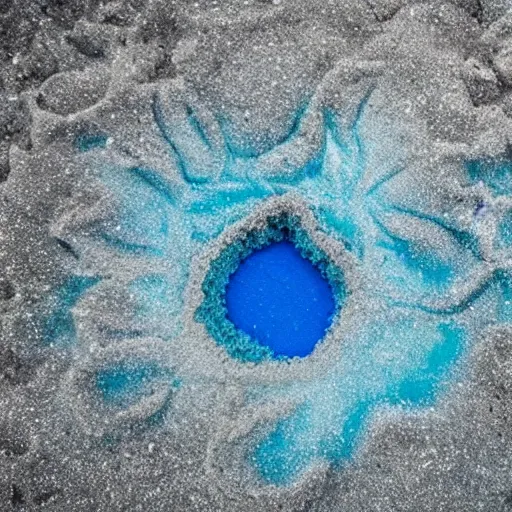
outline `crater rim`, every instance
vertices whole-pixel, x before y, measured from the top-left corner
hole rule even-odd
[[[185,295],[184,328],[183,335],[193,342],[175,349],[175,357],[180,360],[180,366],[195,375],[207,376],[218,379],[226,375],[251,381],[307,380],[312,377],[311,373],[325,373],[326,365],[330,367],[339,357],[339,346],[347,336],[347,332],[353,330],[353,318],[360,309],[357,297],[362,288],[356,257],[345,248],[341,242],[327,235],[317,220],[310,205],[302,197],[295,193],[288,193],[283,195],[273,196],[260,202],[252,212],[237,222],[229,226],[214,240],[209,244],[204,252],[193,259],[189,281]],[[211,263],[218,259],[227,247],[243,239],[246,234],[253,231],[262,232],[268,224],[268,219],[281,215],[288,215],[299,219],[301,228],[315,246],[329,258],[331,264],[342,271],[346,293],[346,298],[342,308],[339,308],[325,334],[316,344],[313,351],[306,357],[295,357],[282,360],[267,358],[257,361],[244,361],[231,357],[223,346],[214,339],[203,322],[197,319],[197,311],[206,299],[203,284],[211,269]],[[238,260],[235,269],[240,264]]]
[[[260,363],[265,360],[288,361],[292,359],[309,357],[318,344],[322,343],[328,332],[340,313],[349,293],[345,284],[343,269],[334,264],[327,254],[312,241],[307,231],[303,228],[300,217],[291,212],[283,210],[275,215],[267,215],[264,229],[253,229],[241,232],[240,237],[231,244],[224,247],[217,258],[211,261],[209,270],[203,282],[204,300],[196,311],[196,320],[204,324],[214,341],[225,349],[229,356],[243,363],[251,362]],[[297,252],[299,256],[315,269],[316,276],[328,286],[328,301],[333,301],[334,311],[322,321],[326,326],[321,336],[314,341],[310,339],[304,341],[311,349],[302,356],[299,349],[296,354],[283,354],[271,341],[267,343],[251,335],[234,321],[227,300],[228,290],[233,277],[239,270],[241,265],[259,252],[281,243],[289,243]]]

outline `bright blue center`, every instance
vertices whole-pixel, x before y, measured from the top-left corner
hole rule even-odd
[[[328,282],[311,262],[303,257],[295,246],[287,241],[274,243],[253,253],[245,259],[231,277],[226,289],[226,305],[229,318],[237,328],[247,334],[258,343],[271,349],[276,356],[303,357],[310,354],[318,341],[322,339],[331,322],[336,306],[333,292]]]

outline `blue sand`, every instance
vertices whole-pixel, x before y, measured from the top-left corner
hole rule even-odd
[[[465,166],[472,184],[475,184],[481,181],[490,188],[495,195],[508,195],[512,194],[512,160],[507,159],[489,159],[473,160],[466,162]]]
[[[125,364],[100,371],[96,376],[96,384],[100,392],[102,397],[105,401],[117,406],[126,407],[132,404],[143,396],[151,393],[148,383],[152,380],[159,377],[161,372],[154,366],[130,365]]]
[[[107,147],[107,143],[108,137],[103,134],[99,134],[81,133],[76,137],[75,142],[75,146],[79,152],[87,152],[97,148],[103,149]]]
[[[168,243],[171,211],[175,199],[168,183],[156,172],[150,169],[134,167],[123,171],[113,169],[106,171],[103,179],[115,193],[122,197],[122,213],[120,225],[113,229],[104,229],[100,234],[100,238],[110,246],[122,252],[141,254],[159,257],[163,256]]]
[[[52,309],[51,314],[45,318],[43,327],[44,339],[45,344],[49,345],[53,344],[57,346],[67,346],[71,345],[75,342],[76,332],[71,310],[83,296],[87,290],[97,284],[101,279],[97,277],[77,276],[72,276],[58,289],[53,299],[54,303]]]
[[[269,347],[276,356],[296,357],[304,357],[310,354],[319,340],[323,338],[335,311],[335,301],[332,289],[317,268],[300,254],[297,248],[291,242],[283,241],[268,246],[255,252],[245,259],[231,277],[226,290],[226,304],[229,318],[238,329],[246,333],[260,344]]]
[[[499,234],[500,236],[498,242],[499,246],[504,248],[508,248],[512,247],[512,210],[505,213],[499,226]]]
[[[405,370],[397,382],[389,372],[383,386],[371,392],[363,386],[375,377],[375,368],[367,367],[368,353],[361,350],[359,357],[354,357],[348,374],[337,376],[338,389],[329,396],[322,391],[297,409],[292,415],[276,422],[274,430],[247,454],[256,465],[263,480],[268,483],[280,486],[291,484],[316,459],[325,459],[337,466],[341,466],[352,457],[358,446],[372,412],[380,405],[385,404],[411,408],[431,405],[453,366],[460,356],[465,344],[465,332],[451,322],[415,332],[413,324],[404,320],[396,325],[375,326],[370,332],[361,333],[363,340],[353,339],[353,345],[363,342],[367,349],[373,344],[380,342],[380,338],[397,339],[401,331],[402,346],[398,350],[404,354],[417,352],[415,348],[433,336],[438,338],[430,347],[430,352],[420,359],[421,363],[415,368]],[[325,417],[330,417],[332,423],[323,426]]]
[[[137,305],[138,313],[143,314],[157,313],[165,306],[169,289],[169,284],[163,275],[150,274],[142,277],[139,277],[130,283],[129,288],[132,293],[137,297]]]

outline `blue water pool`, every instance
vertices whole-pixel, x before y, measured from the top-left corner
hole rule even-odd
[[[331,322],[336,307],[333,292],[330,285],[317,268],[308,260],[302,257],[298,249],[290,241],[280,241],[272,244],[253,253],[242,262],[236,271],[230,278],[226,291],[226,305],[229,318],[238,329],[244,332],[260,344],[269,347],[275,355],[290,357],[304,357],[311,353],[318,341],[322,339]]]

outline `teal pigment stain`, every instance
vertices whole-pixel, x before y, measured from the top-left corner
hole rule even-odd
[[[79,133],[75,139],[75,146],[79,152],[84,153],[96,149],[105,149],[107,146],[107,142],[108,138],[105,134],[97,133]]]
[[[57,347],[68,347],[74,345],[76,341],[76,330],[71,310],[85,294],[91,288],[100,282],[101,279],[97,277],[77,276],[72,276],[55,291],[51,299],[52,305],[50,314],[44,319],[43,326],[43,337],[45,345],[53,345]]]
[[[405,321],[399,325],[374,326],[370,331],[363,331],[352,340],[353,346],[346,355],[352,355],[350,369],[347,374],[334,377],[327,376],[323,386],[336,382],[338,386],[334,393],[326,395],[322,386],[315,390],[312,396],[290,416],[277,421],[272,432],[247,453],[248,458],[256,466],[263,481],[278,486],[290,485],[317,460],[327,460],[335,466],[342,467],[351,459],[360,445],[372,414],[380,406],[385,405],[409,408],[433,405],[437,393],[442,387],[444,378],[460,356],[465,344],[465,332],[450,321],[435,327],[415,329],[412,324]],[[379,338],[398,339],[401,334],[403,355],[397,356],[397,364],[402,364],[398,358],[414,360],[413,350],[426,339],[435,338],[429,353],[414,367],[410,364],[405,365],[411,369],[404,371],[400,379],[395,380],[389,375],[382,381],[382,387],[365,387],[365,382],[371,382],[376,369],[367,365],[368,354],[356,346],[369,348],[379,343]]]
[[[153,391],[153,383],[163,379],[169,381],[169,388],[174,384],[173,379],[169,372],[152,364],[145,364],[128,361],[99,371],[96,375],[96,386],[103,401],[117,407],[126,408],[136,403],[144,397],[150,396]]]
[[[481,182],[488,186],[494,195],[499,196],[512,194],[512,161],[508,156],[504,158],[484,158],[476,160],[466,161],[465,166],[470,183],[475,184]]]

